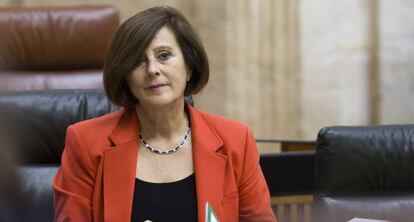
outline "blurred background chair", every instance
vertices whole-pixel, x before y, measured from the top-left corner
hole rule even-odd
[[[2,191],[7,191],[9,195],[21,199],[15,202],[22,203],[14,211],[21,221],[53,221],[53,193],[51,184],[56,171],[60,164],[61,155],[64,147],[66,128],[71,124],[87,119],[103,115],[118,109],[107,99],[103,90],[90,90],[80,89],[78,90],[50,90],[28,91],[9,91],[0,93],[0,104],[1,110],[0,123],[11,145],[7,146],[1,146],[2,153],[8,153],[16,159],[16,170],[11,168],[11,164],[7,165],[10,170],[2,169],[0,177],[8,184],[14,184],[14,187],[5,187],[2,182]],[[15,180],[16,175],[18,179],[14,181],[7,181],[4,177]],[[0,213],[4,208],[0,204]],[[11,214],[6,217],[17,216]],[[18,221],[16,220],[4,220],[8,221]]]
[[[0,90],[7,90],[67,89],[92,88],[102,88],[102,68],[107,46],[114,32],[119,24],[119,13],[113,6],[82,6],[74,7],[0,7]]]
[[[89,90],[102,88],[102,69],[107,46],[119,23],[119,12],[112,6],[97,6],[33,7],[0,7],[0,126],[2,141],[0,148],[2,168],[0,175],[0,221],[53,221],[53,197],[51,181],[59,165],[67,126],[73,123],[107,113],[117,109],[107,100],[103,90]],[[50,90],[52,89],[85,89],[83,90]]]
[[[412,221],[414,217],[414,125],[390,125],[388,126],[352,127],[327,127],[320,130],[317,141],[315,187],[316,188],[314,221],[347,221],[355,217],[389,220],[395,222]]]

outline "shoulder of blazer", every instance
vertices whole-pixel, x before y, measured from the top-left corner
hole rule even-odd
[[[216,135],[221,138],[224,145],[217,151],[227,157],[227,161],[231,164],[236,180],[238,183],[242,181],[242,176],[246,168],[246,164],[250,167],[256,168],[258,163],[258,153],[254,137],[250,129],[247,125],[237,121],[205,112],[196,110],[196,112],[202,117],[212,131],[215,131]]]
[[[68,127],[68,130],[76,131],[76,134],[82,137],[82,141],[86,143],[87,146],[92,144],[100,146],[112,146],[109,140],[109,136],[112,131],[117,125],[122,116],[125,111],[126,110],[122,109],[121,110],[106,114],[102,116],[93,118],[76,123]]]
[[[116,125],[119,121],[122,115],[125,111],[126,110],[123,109],[113,112],[97,117],[81,121],[74,124],[71,126],[81,131],[92,129],[99,129],[111,127],[115,127]]]
[[[235,159],[244,158],[245,150],[249,139],[253,139],[253,136],[248,126],[244,124],[234,120],[219,116],[209,113],[201,111],[197,111],[204,120],[209,126],[212,131],[214,131],[217,136],[220,137],[223,142],[223,146],[220,152],[224,154],[234,160]]]
[[[234,134],[239,136],[246,133],[246,130],[249,130],[249,127],[245,124],[238,121],[220,116],[206,112],[197,110],[199,113],[208,124],[220,137],[225,136],[229,134]]]

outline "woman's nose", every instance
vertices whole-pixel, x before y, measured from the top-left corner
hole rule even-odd
[[[149,75],[159,75],[160,73],[160,64],[155,60],[149,60],[147,66],[147,71]]]

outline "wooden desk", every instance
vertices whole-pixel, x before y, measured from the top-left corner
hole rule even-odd
[[[298,151],[315,151],[316,149],[316,141],[306,140],[280,140],[262,139],[257,139],[256,141],[260,147],[260,143],[267,144],[279,144],[281,148],[281,152]]]

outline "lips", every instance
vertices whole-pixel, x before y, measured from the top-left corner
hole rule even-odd
[[[152,89],[150,90],[158,89],[162,87],[168,85],[166,84],[155,84],[150,86],[146,89]]]

